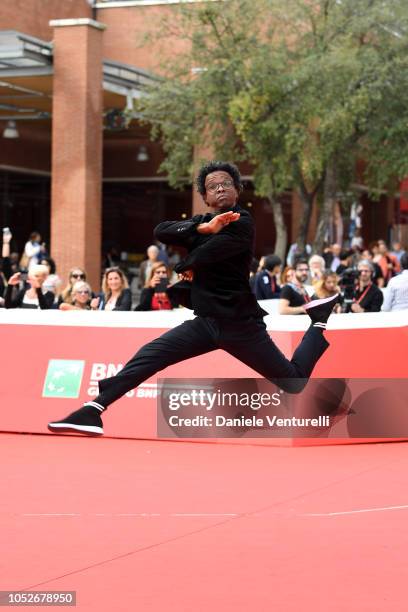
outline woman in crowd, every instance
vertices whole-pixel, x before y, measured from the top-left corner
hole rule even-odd
[[[90,285],[84,281],[77,281],[72,288],[71,297],[72,303],[62,302],[59,307],[59,309],[64,311],[71,310],[90,310],[91,308],[90,304],[92,295],[92,291]]]
[[[48,267],[41,265],[32,265],[28,274],[28,283],[23,280],[23,286],[14,296],[14,289],[20,284],[22,280],[20,272],[13,274],[8,281],[5,298],[5,308],[15,308],[48,309],[52,308],[54,300],[54,294],[48,290],[43,294],[42,287],[48,275]]]
[[[42,257],[39,264],[47,266],[49,274],[44,284],[43,290],[51,291],[54,295],[54,301],[57,301],[59,295],[61,291],[62,280],[56,273],[56,265],[54,260],[50,257]]]
[[[322,279],[324,274],[325,268],[325,262],[324,258],[319,255],[315,254],[310,257],[308,262],[309,268],[309,277],[307,283],[314,285],[318,281]]]
[[[286,266],[281,274],[280,279],[280,285],[281,287],[287,284],[289,284],[293,282],[295,272],[294,268],[290,266]]]
[[[167,293],[167,289],[169,286],[170,271],[166,265],[162,262],[158,262],[153,264],[141,294],[139,305],[134,309],[138,311],[163,310],[170,310],[178,305]]]
[[[91,301],[91,308],[95,310],[126,311],[131,310],[131,304],[132,298],[127,279],[123,271],[117,267],[113,267],[105,270],[102,281],[102,292]]]
[[[396,275],[400,271],[400,267],[398,259],[388,251],[388,247],[384,240],[377,240],[373,245],[372,249],[374,256],[373,261],[380,266],[383,275],[384,281],[386,286],[391,278]]]
[[[320,280],[316,281],[313,286],[314,290],[314,294],[311,298],[312,300],[326,298],[331,297],[337,294],[341,295],[339,284],[338,286],[339,278],[336,273],[329,270],[325,270]],[[341,304],[337,303],[334,307],[333,312],[335,313],[339,313],[342,311]]]
[[[70,270],[69,275],[68,285],[64,288],[61,294],[58,299],[58,308],[62,302],[72,304],[72,292],[73,286],[76,282],[81,281],[86,281],[86,272],[82,269],[78,267],[75,267]]]

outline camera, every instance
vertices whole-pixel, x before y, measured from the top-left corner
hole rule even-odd
[[[159,283],[155,286],[154,291],[154,293],[165,293],[168,286],[168,279],[167,277],[165,278],[161,278]]]
[[[356,282],[359,278],[359,271],[354,268],[346,268],[342,273],[340,277],[340,285],[341,293],[343,300],[343,312],[351,312],[351,305],[353,302],[355,296]]]

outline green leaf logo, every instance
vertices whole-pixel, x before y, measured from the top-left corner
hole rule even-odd
[[[79,396],[85,362],[82,360],[59,360],[51,359],[49,361],[43,389],[42,397],[65,398],[78,398]]]

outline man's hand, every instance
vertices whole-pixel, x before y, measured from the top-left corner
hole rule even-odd
[[[203,223],[197,226],[198,233],[205,234],[216,234],[222,229],[230,223],[239,220],[240,216],[240,213],[236,213],[232,211],[229,211],[215,216],[211,221],[207,223]]]
[[[33,276],[31,278],[31,275],[28,279],[29,284],[30,284],[33,289],[41,289],[41,287],[43,283],[43,279],[41,280]]]
[[[361,307],[360,304],[356,303],[352,303],[354,304],[351,304],[351,308],[352,312],[357,313],[361,313],[365,312],[364,308]]]
[[[162,279],[158,276],[152,276],[154,277],[150,280],[149,285],[150,288],[154,288],[158,285],[160,284],[161,280]]]
[[[21,274],[22,273],[18,272],[14,274],[8,279],[8,285],[14,286],[19,284],[20,280]]]
[[[182,280],[192,282],[193,280],[194,274],[192,270],[186,270],[178,275],[179,279]]]

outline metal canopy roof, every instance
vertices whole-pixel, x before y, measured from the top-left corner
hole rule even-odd
[[[52,74],[52,44],[45,42],[33,37],[25,35],[13,30],[0,31],[0,73],[1,77],[27,76]]]
[[[49,117],[50,113],[41,108],[42,104],[38,104],[39,99],[50,98],[52,94],[44,91],[40,84],[41,77],[53,75],[53,44],[21,33],[14,30],[0,30],[0,119],[9,119],[13,114],[20,119],[43,119]],[[128,101],[140,97],[150,84],[157,82],[158,78],[145,71],[130,65],[105,59],[103,63],[103,89],[107,92],[126,97]],[[28,88],[15,81],[23,77],[27,78],[34,77],[38,85],[38,89],[34,86]],[[27,107],[27,102],[31,97],[34,102]],[[7,103],[6,98],[13,98],[12,103]],[[8,111],[5,117],[4,112]]]

